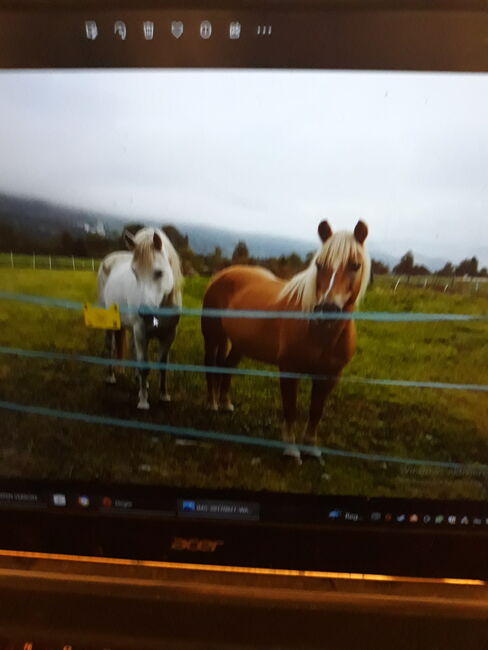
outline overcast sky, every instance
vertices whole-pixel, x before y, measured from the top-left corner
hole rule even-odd
[[[28,195],[136,218],[149,217],[176,224],[192,222],[315,240],[318,221],[326,217],[335,229],[353,227],[359,217],[368,221],[371,243],[396,256],[411,248],[428,256],[458,258],[477,253],[484,265],[488,263],[488,75],[303,72],[142,71],[96,72],[0,72],[0,191]]]

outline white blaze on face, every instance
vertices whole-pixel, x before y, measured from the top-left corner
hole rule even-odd
[[[336,271],[334,271],[331,275],[330,281],[327,290],[323,293],[321,298],[320,303],[323,304],[327,302],[327,299],[334,285],[336,275]]]
[[[344,307],[350,296],[350,292],[348,293],[338,293],[340,292],[333,293],[333,291],[337,273],[335,270],[331,275],[328,288],[323,294],[321,298],[321,304],[333,304],[337,307],[342,310]]]

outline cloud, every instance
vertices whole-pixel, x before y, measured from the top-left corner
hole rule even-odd
[[[133,217],[170,219],[176,223],[201,223],[314,240],[318,220],[328,218],[335,228],[351,228],[359,217],[368,221],[373,242],[430,254],[472,255],[480,251],[481,242],[488,240],[488,177],[488,79],[482,75],[249,71],[81,71],[72,72],[0,73],[0,189]]]

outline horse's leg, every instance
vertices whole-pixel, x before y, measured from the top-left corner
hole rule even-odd
[[[234,411],[234,407],[230,399],[229,394],[230,386],[232,377],[231,373],[228,373],[220,375],[220,399],[219,397],[220,408],[225,411],[232,412]],[[225,368],[235,368],[243,356],[235,347],[232,347],[226,357],[222,365]]]
[[[105,330],[105,353],[108,358],[112,359],[114,354],[115,342],[114,333],[110,330]],[[109,365],[107,368],[107,374],[105,380],[107,384],[116,384],[116,378],[113,366]]]
[[[160,362],[166,364],[168,361],[169,351],[174,341],[176,334],[176,329],[179,319],[178,317],[168,323],[168,331],[166,335],[160,339]],[[171,398],[166,388],[166,369],[161,368],[160,373],[160,401],[165,402],[170,402]]]
[[[218,411],[218,405],[217,396],[219,380],[217,375],[211,371],[206,371],[207,397],[207,407],[213,411]],[[218,347],[206,343],[205,348],[204,365],[209,368],[212,368],[216,366],[217,359]]]
[[[160,396],[159,398],[161,402],[171,402],[171,397],[167,391],[166,382],[166,369],[161,368],[160,373]],[[160,363],[165,364],[168,362],[169,350],[171,343],[167,344],[166,341],[160,341]]]
[[[136,359],[137,355],[136,351],[135,340],[134,330],[132,328],[132,330],[129,342],[129,358],[133,360]],[[138,378],[138,370],[137,368],[133,368],[136,378]]]
[[[337,378],[324,380],[314,380],[312,383],[312,389],[310,406],[309,417],[304,433],[303,441],[305,445],[313,447],[305,454],[320,459],[321,453],[317,446],[317,432],[319,423],[323,413],[325,400],[336,384],[338,380]]]
[[[283,441],[287,444],[283,452],[285,456],[290,457],[301,463],[300,452],[295,442],[294,427],[297,417],[297,401],[298,379],[280,377],[280,385],[282,402],[284,418],[284,422],[282,432]]]
[[[204,364],[207,368],[214,368],[218,363],[219,351],[222,346],[222,339],[225,346],[225,336],[218,324],[214,322],[217,319],[206,318],[202,318],[202,331],[204,338],[204,345],[205,349]],[[207,405],[210,410],[214,411],[218,411],[218,403],[217,399],[220,381],[219,380],[219,375],[211,371],[206,372],[207,394]]]
[[[138,362],[146,362],[148,345],[144,323],[141,321],[134,325],[133,329],[134,343],[136,354],[136,358]],[[139,390],[138,398],[139,398],[137,408],[141,410],[149,410],[148,393],[148,382],[147,378],[149,372],[147,368],[138,368]]]

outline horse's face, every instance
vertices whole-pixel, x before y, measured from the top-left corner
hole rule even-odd
[[[171,266],[161,238],[155,231],[152,237],[146,237],[140,240],[135,240],[132,264],[132,270],[136,278],[140,294],[141,306],[150,307],[159,307],[167,296],[174,290],[174,278]]]
[[[341,237],[342,241],[337,243],[337,252],[336,259],[323,263],[317,260],[316,304],[315,311],[334,312],[351,311],[359,296],[363,282],[364,274],[368,272],[365,262],[366,256],[363,245],[368,233],[367,225],[359,220],[352,234],[340,233],[334,236],[327,222],[322,222],[319,227],[319,234],[323,242],[329,242],[330,248],[333,252],[335,243],[331,239],[335,237]]]

